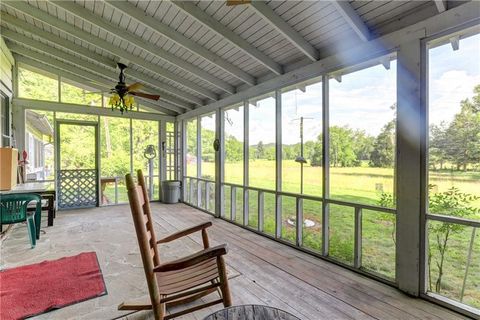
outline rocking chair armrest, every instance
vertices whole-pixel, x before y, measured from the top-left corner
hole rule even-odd
[[[226,254],[228,250],[226,244],[222,244],[214,247],[208,248],[186,257],[159,265],[152,270],[155,272],[165,272],[178,270],[193,266],[202,262],[208,260],[212,258],[221,256]]]
[[[157,244],[166,243],[177,239],[188,235],[195,232],[200,231],[209,227],[212,226],[212,222],[206,222],[201,224],[185,229],[172,234],[157,241]]]

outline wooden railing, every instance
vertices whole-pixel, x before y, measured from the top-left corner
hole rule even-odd
[[[216,213],[219,217],[233,223],[281,242],[335,262],[342,265],[373,276],[385,282],[394,283],[395,279],[366,269],[362,267],[362,216],[373,212],[389,214],[393,215],[393,223],[395,223],[396,209],[332,199],[325,199],[312,195],[298,194],[289,192],[277,191],[231,183],[223,183],[221,193],[225,198],[219,200],[223,203],[221,213]],[[354,230],[353,263],[350,264],[330,256],[329,251],[328,216],[327,211],[330,204],[352,208],[354,213]],[[207,179],[185,176],[184,181],[184,201],[188,204],[211,214],[215,214],[215,209],[212,203],[211,186],[215,191],[215,182]],[[310,248],[304,244],[304,218],[303,201],[318,201],[319,212],[322,217],[322,246],[320,250]],[[282,196],[295,199],[295,239],[286,237],[282,232],[283,221],[282,216]],[[274,198],[274,207],[275,225],[273,230],[265,230],[265,198],[266,194]],[[256,212],[250,212],[249,207],[252,193],[256,194]],[[237,201],[239,192],[244,193],[241,201],[243,208],[238,208]],[[254,226],[249,223],[253,213],[256,215],[256,222]],[[243,216],[239,216],[240,211]]]

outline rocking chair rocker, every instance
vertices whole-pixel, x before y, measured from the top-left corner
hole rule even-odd
[[[147,282],[150,298],[150,303],[123,303],[119,305],[118,310],[153,310],[156,320],[163,320],[170,319],[207,307],[220,303],[226,307],[231,306],[231,298],[227,278],[225,263],[223,257],[227,252],[226,244],[210,248],[206,229],[211,226],[211,222],[204,223],[175,233],[157,241],[154,230],[148,196],[142,171],[138,169],[138,185],[135,184],[131,175],[127,173],[126,180],[129,200]],[[188,235],[201,230],[204,250],[177,260],[164,263],[160,263],[159,251],[157,245],[169,242]],[[191,307],[172,314],[166,315],[166,308],[185,304],[193,301],[217,291],[220,298],[213,301]]]

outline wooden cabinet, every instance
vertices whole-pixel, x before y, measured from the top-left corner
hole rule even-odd
[[[0,190],[9,190],[16,186],[17,182],[17,172],[18,154],[18,150],[13,148],[5,148],[1,147],[0,150]]]

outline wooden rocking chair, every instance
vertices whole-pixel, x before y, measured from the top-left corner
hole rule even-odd
[[[209,241],[206,228],[210,227],[212,223],[208,222],[177,232],[157,241],[154,230],[148,196],[142,171],[138,169],[138,185],[135,184],[131,175],[127,174],[126,179],[129,201],[133,218],[150,296],[150,303],[130,303],[126,302],[119,305],[118,310],[147,310],[152,309],[157,320],[171,319],[194,311],[220,303],[227,307],[231,305],[231,298],[227,279],[225,263],[223,257],[227,252],[226,244],[210,248]],[[172,241],[201,230],[204,250],[177,260],[164,263],[160,263],[159,251],[156,245]],[[216,291],[221,298],[210,302],[188,308],[172,314],[166,315],[166,308],[191,302]]]

